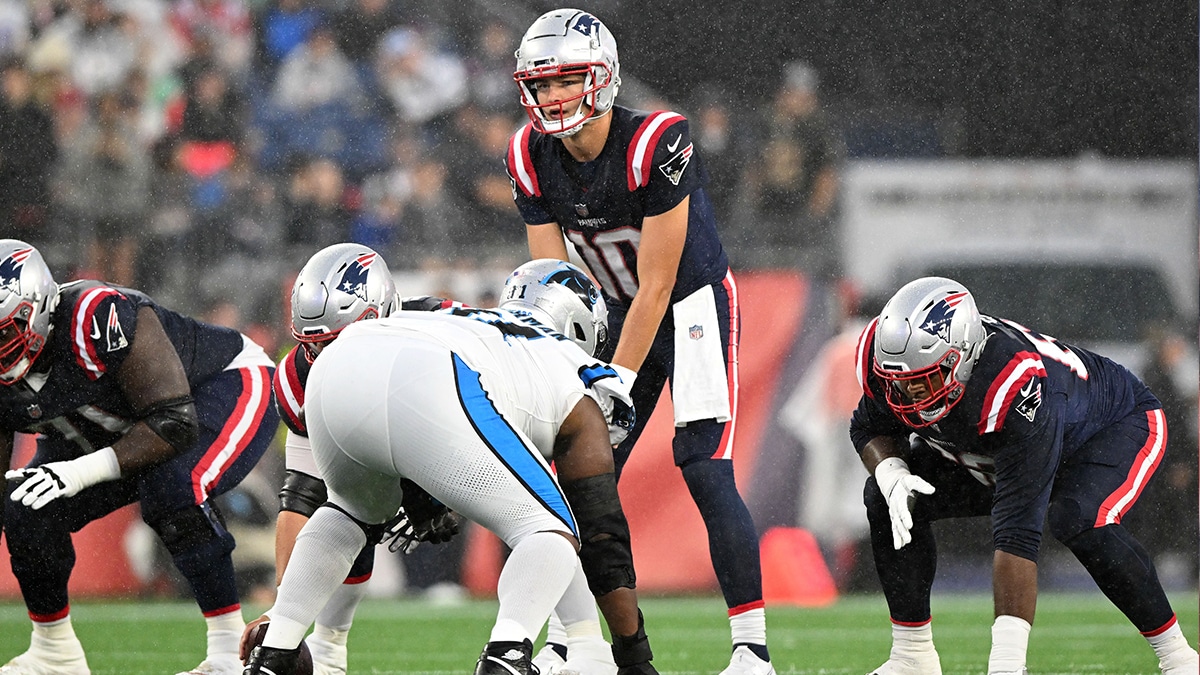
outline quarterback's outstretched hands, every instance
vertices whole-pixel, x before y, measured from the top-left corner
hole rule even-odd
[[[35,510],[42,508],[55,499],[74,496],[84,489],[98,483],[117,479],[121,475],[118,461],[112,448],[108,447],[72,460],[52,462],[36,467],[9,470],[5,474],[6,480],[23,481],[12,493],[11,499]]]
[[[915,493],[929,495],[934,493],[935,488],[922,478],[911,473],[906,462],[898,457],[889,457],[878,464],[875,469],[874,476],[888,506],[892,529],[894,549],[898,550],[912,541],[911,530],[913,523],[911,512],[912,504],[915,499]]]
[[[587,393],[598,403],[608,423],[611,445],[616,446],[626,438],[635,424],[636,416],[631,395],[631,390],[637,375],[634,371],[614,363],[608,366],[615,372],[616,376],[603,376],[590,382]]]

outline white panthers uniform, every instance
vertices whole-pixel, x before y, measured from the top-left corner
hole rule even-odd
[[[510,545],[533,532],[552,530],[578,534],[574,517],[548,463],[560,425],[587,391],[586,382],[609,366],[590,357],[574,343],[524,317],[504,311],[457,308],[441,312],[400,312],[388,318],[352,324],[315,360],[309,381],[306,417],[318,470],[326,479],[330,501],[365,523],[382,523],[395,514],[401,500],[400,476],[415,481],[443,504],[494,532]]]

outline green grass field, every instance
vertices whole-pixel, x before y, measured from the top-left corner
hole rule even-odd
[[[473,601],[455,606],[435,606],[419,600],[371,600],[361,607],[350,641],[351,673],[469,673],[487,636],[496,606],[494,601]],[[182,602],[79,602],[73,606],[73,620],[95,675],[170,675],[197,664],[203,655],[203,620],[193,605]],[[1029,649],[1030,671],[1039,675],[1078,673],[1113,675],[1154,675],[1159,672],[1150,646],[1100,594],[1048,594],[1042,594]],[[862,674],[885,660],[891,638],[882,596],[850,596],[825,609],[768,608],[768,627],[774,664],[779,674]],[[658,670],[663,673],[717,673],[728,663],[728,628],[720,598],[645,598],[643,605]],[[984,595],[934,595],[935,637],[946,674],[985,673],[990,639],[991,599]],[[0,660],[6,660],[28,647],[29,627],[22,605],[0,603]],[[1171,597],[1182,624],[1193,645],[1197,629],[1197,594],[1191,593]],[[247,607],[247,616],[264,608]]]

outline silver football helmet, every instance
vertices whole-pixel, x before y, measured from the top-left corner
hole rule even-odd
[[[603,350],[607,339],[607,311],[605,302],[598,289],[581,269],[571,263],[555,259],[539,259],[523,264],[508,276],[500,296],[499,308],[516,313],[526,313],[540,323],[571,339],[593,357]]]
[[[521,92],[521,101],[536,131],[562,138],[576,134],[588,120],[603,116],[611,110],[620,85],[618,54],[615,39],[610,32],[595,16],[577,9],[560,9],[543,14],[527,30],[515,54],[517,61],[514,77]],[[583,91],[578,95],[562,101],[539,102],[537,92],[539,79],[581,74],[584,78]],[[580,101],[575,111],[567,115],[569,104]]]
[[[884,381],[888,406],[912,427],[925,427],[944,417],[961,398],[983,346],[985,335],[980,315],[973,297],[960,283],[942,277],[925,277],[906,284],[889,300],[879,316],[875,332],[873,372]]]
[[[371,248],[358,244],[342,243],[329,246],[313,255],[301,269],[293,286],[291,298],[291,324],[293,337],[301,343],[310,361],[347,326],[359,320],[386,317],[399,307],[399,300],[393,277],[382,257]]]
[[[51,328],[51,316],[58,300],[58,287],[41,255],[33,246],[17,239],[1,239],[0,244],[0,384],[11,385],[24,377],[45,345]]]

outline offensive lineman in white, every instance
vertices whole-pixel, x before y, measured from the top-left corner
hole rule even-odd
[[[330,500],[315,512],[298,537],[263,642],[252,651],[244,673],[289,672],[302,637],[365,543],[377,539],[402,502],[401,477],[415,482],[444,505],[492,530],[513,549],[498,580],[499,613],[476,667],[476,675],[531,674],[532,642],[554,607],[584,576],[613,634],[612,654],[620,675],[655,674],[637,603],[628,528],[616,491],[610,439],[633,425],[629,399],[607,385],[619,377],[613,369],[589,356],[602,342],[606,329],[601,296],[578,268],[559,261],[534,261],[545,269],[526,284],[508,285],[500,310],[454,308],[438,312],[400,312],[390,318],[352,324],[315,360],[309,382],[306,416],[317,466],[326,481]],[[548,465],[555,461],[557,478]]]

